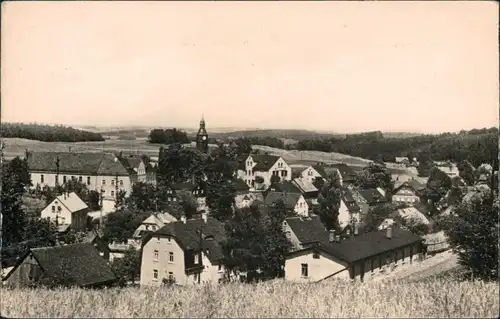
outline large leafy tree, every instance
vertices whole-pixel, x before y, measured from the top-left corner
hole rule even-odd
[[[441,226],[447,235],[450,243],[454,250],[458,255],[460,264],[464,266],[470,275],[476,278],[480,278],[492,280],[498,279],[499,261],[499,243],[498,239],[499,227],[498,212],[499,208],[498,191],[493,194],[489,193],[484,193],[477,196],[469,203],[460,205],[456,211],[455,215],[450,216],[443,221]]]
[[[341,190],[340,185],[338,179],[333,178],[327,181],[320,190],[318,197],[318,204],[314,208],[314,213],[319,216],[322,222],[327,229],[334,229],[338,227],[338,220],[339,210],[341,202]]]
[[[365,167],[359,176],[359,186],[362,188],[382,188],[386,193],[387,198],[391,197],[391,193],[394,187],[394,183],[390,172],[384,163],[379,161],[370,163],[367,167]]]
[[[2,165],[2,174],[0,196],[1,200],[2,218],[2,245],[7,246],[23,240],[24,235],[23,232],[26,222],[26,218],[22,208],[22,198],[27,186],[31,185],[26,163],[18,157],[15,157],[10,163]]]
[[[141,252],[132,248],[125,252],[124,257],[115,259],[113,261],[111,264],[112,269],[114,273],[118,279],[118,285],[125,286],[130,280],[133,284],[140,276],[141,262]]]
[[[193,179],[198,180],[202,179],[206,159],[206,155],[197,150],[179,147],[162,148],[161,146],[159,153],[159,157],[157,171],[157,181],[160,186],[167,186],[175,183],[179,183]]]
[[[459,176],[464,180],[467,185],[473,185],[475,180],[475,170],[473,166],[469,161],[465,160],[462,160],[457,166],[457,167],[459,171]]]
[[[135,231],[146,218],[149,217],[150,213],[141,211],[131,211],[127,209],[123,209],[125,210],[116,211],[109,214],[105,216],[104,222],[103,239],[109,242],[115,241],[118,242],[126,242],[132,236]]]
[[[428,177],[431,169],[434,165],[434,163],[429,152],[427,151],[422,151],[424,152],[420,152],[418,156],[418,160],[419,164],[417,168],[418,174],[421,177]]]
[[[431,200],[434,204],[440,201],[452,187],[452,183],[451,179],[447,174],[440,170],[436,167],[434,167],[430,170],[429,177],[427,183],[425,192],[424,197],[427,200]]]
[[[378,228],[383,221],[391,215],[395,210],[395,205],[391,203],[386,204],[380,204],[369,208],[368,212],[363,220],[362,220],[365,231],[369,232],[378,230]]]

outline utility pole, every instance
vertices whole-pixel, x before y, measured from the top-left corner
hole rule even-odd
[[[198,230],[199,234],[199,255],[200,271],[198,275],[198,284],[202,283],[201,282],[201,275],[204,269],[203,264],[202,258],[203,244],[203,237],[202,233],[203,227],[203,223]]]

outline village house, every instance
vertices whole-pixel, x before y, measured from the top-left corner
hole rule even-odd
[[[436,167],[440,170],[445,173],[450,177],[460,176],[459,175],[459,171],[456,165],[456,164],[449,162],[435,162]]]
[[[257,200],[263,202],[263,192],[250,192],[250,188],[243,180],[239,179],[235,179],[233,184],[235,191],[235,207],[238,208],[248,207]]]
[[[411,205],[420,202],[420,196],[421,192],[425,189],[425,185],[423,185],[415,179],[412,179],[406,182],[405,182],[396,188],[393,193],[392,198],[392,202],[395,203],[407,204]]]
[[[342,229],[351,224],[355,222],[359,223],[361,218],[360,213],[361,215],[361,209],[354,199],[351,190],[347,188],[343,188],[341,198],[338,217],[339,225]]]
[[[174,202],[180,200],[183,196],[187,196],[191,195],[196,199],[197,205],[197,210],[200,211],[204,210],[208,212],[208,208],[206,204],[206,195],[205,190],[200,184],[194,183],[194,180],[189,182],[179,183],[172,184],[168,190],[167,188],[167,192],[168,196],[166,200]]]
[[[385,218],[383,222],[379,225],[378,229],[381,230],[391,227],[396,228],[393,226],[397,225],[400,226],[400,223],[404,220],[408,222],[410,221],[414,222],[418,224],[430,225],[430,221],[427,217],[429,212],[423,204],[419,204],[421,205],[417,205],[398,209],[392,213],[389,217]]]
[[[309,206],[317,204],[317,199],[319,194],[319,190],[313,183],[306,179],[296,178],[292,180],[292,184],[298,189],[299,189],[301,193],[309,204]]]
[[[108,244],[109,252],[109,261],[112,262],[116,259],[119,259],[125,257],[126,252],[132,249],[137,250],[138,250],[134,244],[134,243],[131,244],[127,242],[117,242],[113,241],[113,242]]]
[[[130,170],[134,171],[137,176],[136,181],[139,182],[152,184],[156,185],[156,169],[151,160],[147,155],[139,155],[133,154],[125,155],[121,153],[116,155],[123,165]]]
[[[217,284],[224,278],[224,268],[222,264],[223,255],[221,246],[221,242],[225,239],[225,232],[224,225],[217,220],[203,213],[202,218],[188,219],[183,218],[179,221],[167,224],[156,232],[148,234],[144,240],[142,251],[141,274],[140,282],[141,286],[161,286],[164,280],[174,281],[177,285],[191,285],[199,283],[208,283]]]
[[[52,201],[46,208],[41,211],[41,218],[50,220],[51,221],[65,229],[69,227],[77,232],[85,231],[87,228],[87,218],[89,210],[88,206],[81,200],[75,192],[64,193]]]
[[[177,221],[177,218],[166,212],[154,212],[147,218],[141,223],[132,236],[132,238],[128,240],[128,244],[136,248],[136,249],[140,249],[143,239],[147,233],[156,231],[165,226],[166,224]]]
[[[337,164],[332,164],[328,165],[328,167],[336,169],[337,172],[340,179],[340,184],[343,185],[349,185],[355,183],[357,178],[356,174],[352,168],[346,164],[344,163],[341,163]]]
[[[311,214],[308,216],[301,216],[287,217],[283,223],[283,231],[292,246],[291,249],[292,251],[304,249],[316,243],[323,237],[326,230],[318,215]]]
[[[302,180],[307,181],[312,184],[316,179],[317,178],[322,178],[325,182],[327,179],[328,175],[326,171],[325,170],[323,165],[311,165],[302,171],[299,178]]]
[[[125,191],[126,196],[130,195],[132,183],[137,181],[137,174],[132,170],[124,166],[120,160],[113,154],[105,153],[87,153],[65,152],[27,152],[28,167],[34,189],[37,185],[43,188],[44,186],[55,187],[57,184],[62,185],[71,180],[76,180],[86,185],[88,189],[100,192],[105,200],[115,200],[117,191]]]
[[[98,251],[92,244],[86,243],[40,248],[32,248],[20,258],[14,267],[3,279],[3,284],[9,287],[18,288],[27,287],[39,283],[54,282],[67,286],[76,286],[84,288],[93,288],[111,285],[117,280],[106,260],[100,256]]]
[[[289,214],[294,214],[302,216],[309,216],[309,208],[308,204],[303,195],[299,193],[278,192],[274,192],[270,191],[266,196],[264,200],[264,205],[268,207],[272,207],[278,200],[282,200]]]
[[[291,252],[287,255],[285,265],[285,280],[295,282],[316,282],[332,278],[359,280],[364,281],[369,279],[377,273],[384,273],[389,271],[400,264],[411,263],[415,257],[421,253],[423,239],[408,231],[389,228],[383,231],[360,233],[356,231],[346,239],[342,239],[333,232],[325,233],[323,239],[318,243],[303,249]]]
[[[291,168],[282,157],[271,155],[260,155],[250,154],[245,161],[245,173],[243,179],[250,187],[259,190],[266,190],[271,183],[271,176],[277,176],[282,181],[290,181],[292,177]]]

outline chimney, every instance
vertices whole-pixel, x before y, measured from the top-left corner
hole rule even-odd
[[[388,226],[390,227],[387,227],[386,232],[386,238],[391,239],[392,237],[392,226]]]
[[[334,230],[330,230],[329,233],[329,241],[330,243],[335,241],[335,232]]]
[[[359,228],[358,224],[355,224],[354,229],[354,236],[357,236],[359,233]]]
[[[340,240],[340,235],[336,235],[335,237],[335,241],[339,243],[340,243],[341,239]]]
[[[207,217],[208,219],[207,212],[203,211],[202,211],[201,216],[205,224],[206,222],[207,224]]]
[[[186,223],[186,216],[184,215],[181,216],[181,220],[185,225]]]

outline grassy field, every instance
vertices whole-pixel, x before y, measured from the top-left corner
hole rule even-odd
[[[296,318],[355,318],[363,317],[380,318],[426,317],[477,318],[492,318],[498,316],[499,301],[499,288],[495,283],[471,282],[461,282],[439,279],[411,283],[399,281],[359,283],[341,282],[329,282],[317,284],[292,284],[281,281],[272,281],[254,285],[232,284],[215,287],[133,288],[92,291],[79,289],[59,290],[1,290],[2,306],[2,315],[9,317],[62,317],[125,318],[129,317],[152,318],[212,318],[275,318],[279,317]]]
[[[158,156],[158,152],[160,145],[149,144],[146,139],[126,140],[108,140],[101,142],[78,142],[74,143],[58,142],[45,142],[15,138],[4,138],[5,146],[4,153],[7,160],[11,159],[17,156],[24,156],[25,150],[36,151],[65,151],[86,152],[117,152],[121,151],[133,153],[135,152],[145,154],[152,156]],[[283,156],[284,159],[296,163],[302,162],[307,163],[318,161],[329,162],[344,162],[351,165],[366,165],[370,162],[364,159],[338,153],[328,153],[316,151],[291,151],[256,145],[254,148],[267,152],[273,155]]]

